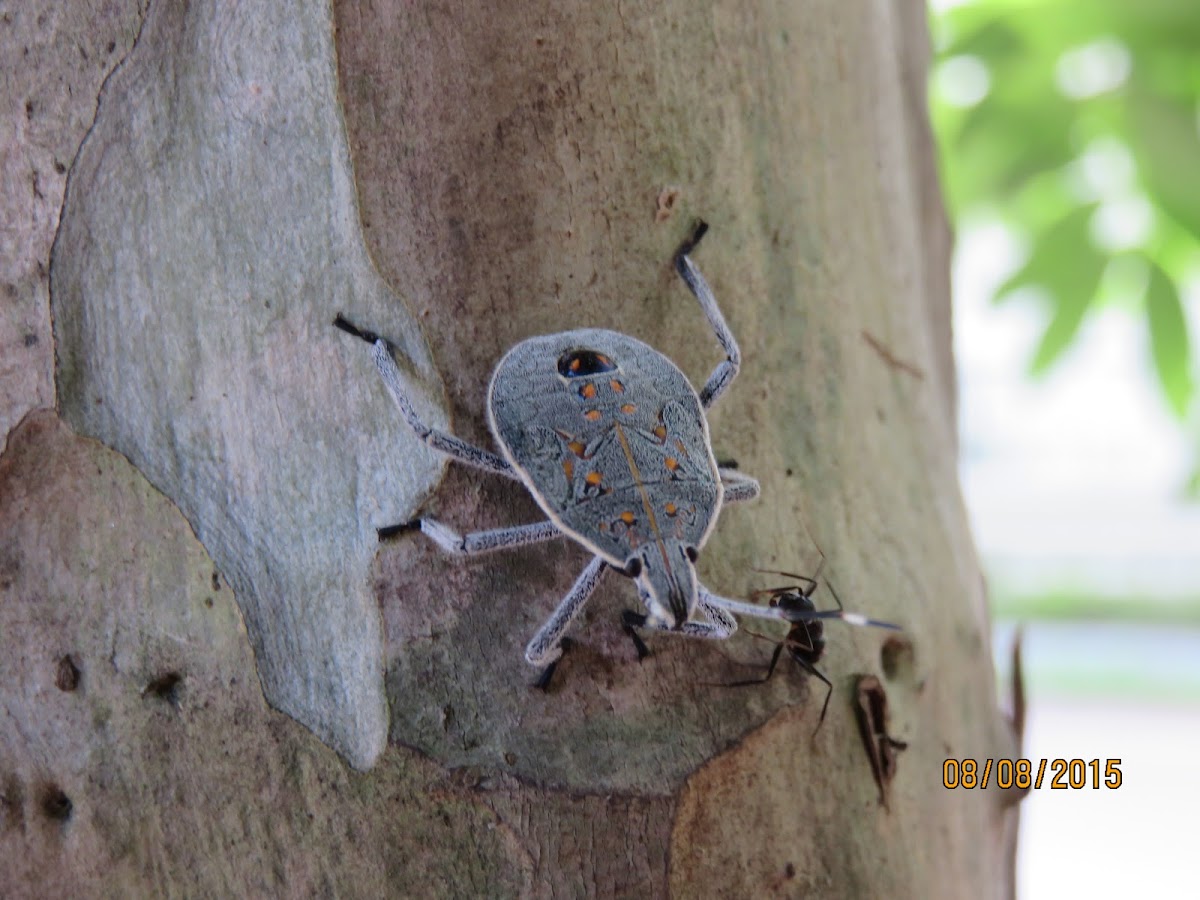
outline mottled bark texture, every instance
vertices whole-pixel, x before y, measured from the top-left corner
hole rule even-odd
[[[131,3],[65,3],[51,16],[0,9],[4,95],[5,304],[0,312],[0,427],[0,882],[6,894],[460,896],[1005,896],[1013,808],[999,792],[943,790],[943,758],[1012,756],[1015,739],[995,703],[985,596],[956,481],[948,249],[923,95],[928,52],[922,4],[889,0],[782,2],[446,5],[400,1]],[[373,372],[366,347],[329,327],[337,310],[393,338],[424,415],[488,446],[483,404],[489,371],[510,344],[533,334],[584,326],[618,328],[656,345],[700,383],[720,357],[712,335],[668,261],[695,216],[713,225],[696,256],[744,349],[743,373],[710,416],[716,452],[762,480],[761,500],[726,510],[699,564],[713,590],[736,596],[777,580],[754,567],[812,571],[819,558],[846,605],[904,625],[907,644],[883,650],[883,634],[829,624],[823,667],[835,685],[827,722],[813,735],[824,690],[789,664],[764,687],[721,687],[754,674],[772,649],[745,631],[722,645],[655,636],[642,664],[618,626],[619,609],[637,605],[628,582],[610,575],[588,609],[549,694],[532,691],[520,650],[587,559],[566,541],[465,562],[445,558],[417,534],[376,547],[372,529],[425,510],[464,530],[539,519],[519,485],[443,466],[404,429]],[[889,699],[891,735],[906,741],[884,810],[854,715],[854,682],[878,674]],[[58,414],[46,409],[55,370]]]

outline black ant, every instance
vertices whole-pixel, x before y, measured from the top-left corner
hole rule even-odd
[[[746,686],[766,683],[772,676],[785,648],[796,664],[826,684],[827,692],[814,734],[819,730],[825,717],[832,694],[832,683],[816,666],[826,647],[824,619],[839,619],[853,625],[878,627],[899,630],[899,625],[868,618],[858,613],[845,611],[840,599],[827,578],[825,582],[837,605],[837,610],[817,610],[812,598],[825,560],[821,561],[814,577],[779,571],[757,570],[765,573],[793,579],[794,584],[756,590],[750,596],[751,602],[767,595],[771,607],[778,608],[791,627],[784,639],[777,642],[765,674],[760,678],[742,680],[726,685],[731,687]],[[747,630],[752,636],[765,640],[772,640],[766,636]]]

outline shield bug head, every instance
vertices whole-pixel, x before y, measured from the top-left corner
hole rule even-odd
[[[690,619],[698,601],[698,582],[694,566],[698,553],[694,546],[679,540],[662,540],[641,547],[638,553],[627,561],[624,572],[635,580],[641,601],[648,612],[647,622],[653,624],[663,623],[673,630],[678,630]]]

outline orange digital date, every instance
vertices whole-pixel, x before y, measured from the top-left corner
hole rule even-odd
[[[1024,790],[1031,788],[1040,789],[1044,786],[1054,789],[1118,789],[1123,781],[1120,758],[1103,760],[1061,759],[1033,761],[1026,759],[959,759],[947,758],[943,765],[943,786],[948,789],[962,788],[966,789],[996,787],[1003,789],[1016,788]],[[1050,777],[1046,781],[1047,769]]]

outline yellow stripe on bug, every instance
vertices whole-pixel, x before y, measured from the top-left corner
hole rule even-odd
[[[667,575],[673,579],[672,570],[668,554],[665,548],[650,499],[633,456],[631,448],[623,429],[619,423],[615,423],[614,427],[629,466],[631,474],[641,497],[651,530],[661,553]]]

